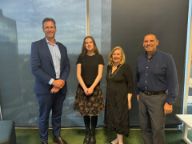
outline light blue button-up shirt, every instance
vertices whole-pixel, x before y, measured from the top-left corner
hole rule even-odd
[[[46,40],[51,54],[52,58],[55,71],[56,75],[56,79],[59,79],[60,77],[60,68],[61,54],[58,46],[55,42],[55,44],[49,44],[51,43],[47,40]],[[50,84],[54,81],[51,79],[49,83]]]

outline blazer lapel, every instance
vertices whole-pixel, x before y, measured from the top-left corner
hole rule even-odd
[[[54,67],[53,62],[53,61],[49,48],[45,38],[44,39],[42,48],[44,48],[44,50],[43,50],[45,54],[46,56],[47,54],[48,59],[49,59],[52,66]]]

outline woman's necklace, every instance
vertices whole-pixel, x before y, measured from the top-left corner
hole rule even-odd
[[[114,73],[120,66],[120,64],[116,65],[118,64],[114,65],[112,65],[112,73]]]

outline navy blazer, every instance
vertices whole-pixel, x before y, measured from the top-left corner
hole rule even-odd
[[[45,94],[50,93],[50,91],[52,87],[49,83],[50,79],[52,78],[56,79],[56,74],[54,68],[52,57],[48,46],[45,37],[44,39],[31,43],[31,66],[32,72],[35,77],[35,90],[36,94]],[[55,43],[58,45],[61,55],[61,60],[60,65],[61,63],[60,69],[61,67],[60,74],[60,79],[65,80],[65,85],[61,90],[62,93],[66,93],[67,89],[67,83],[66,81],[68,77],[70,69],[69,59],[68,58],[67,51],[66,47],[62,44],[58,42]]]

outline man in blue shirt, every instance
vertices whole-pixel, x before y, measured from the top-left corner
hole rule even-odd
[[[53,112],[51,117],[53,130],[53,139],[54,143],[59,144],[66,144],[66,142],[62,139],[60,135],[61,131],[61,118],[62,112],[63,102],[66,96],[67,88],[67,79],[69,75],[70,66],[66,47],[61,43],[56,41],[55,39],[56,27],[56,23],[54,19],[50,18],[45,18],[42,22],[42,26],[45,37],[42,39],[32,43],[31,48],[31,64],[32,72],[35,78],[35,91],[36,95],[39,105],[39,125],[41,144],[48,144],[48,138],[49,116],[51,111]]]
[[[178,83],[176,67],[172,56],[164,52],[158,50],[157,47],[159,45],[159,41],[155,34],[150,33],[144,36],[143,45],[145,52],[138,57],[137,62],[136,78],[137,86],[137,90],[138,94],[137,97],[139,104],[139,113],[140,123],[144,144],[165,144],[164,128],[165,122],[165,115],[173,112],[173,104],[178,93]]]

